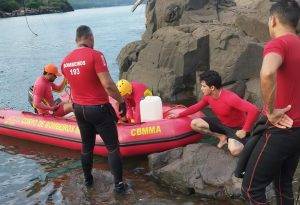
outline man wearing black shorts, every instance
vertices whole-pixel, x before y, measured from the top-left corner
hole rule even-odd
[[[201,91],[204,93],[202,99],[196,104],[191,106],[184,111],[171,117],[182,117],[190,115],[199,111],[205,107],[210,105],[211,111],[215,114],[216,118],[205,117],[192,120],[191,125],[193,130],[219,138],[219,143],[217,146],[220,148],[228,142],[228,148],[232,155],[236,156],[240,154],[244,146],[242,142],[243,142],[250,131],[257,118],[259,111],[257,107],[249,102],[241,98],[231,91],[222,88],[222,81],[220,75],[216,71],[210,70],[200,74]]]

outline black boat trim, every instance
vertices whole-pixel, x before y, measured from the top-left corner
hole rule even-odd
[[[161,143],[165,142],[176,141],[193,136],[198,134],[200,134],[194,131],[190,131],[185,133],[184,133],[173,137],[160,139],[155,139],[140,141],[131,142],[127,143],[120,143],[120,147],[124,147],[138,145],[143,145],[157,143]],[[53,134],[29,129],[16,127],[15,126],[7,125],[0,124],[0,127],[13,130],[25,132],[27,133],[40,135],[46,137],[50,137],[62,140],[64,140],[79,143],[81,143],[81,140],[79,140],[67,138],[65,136],[61,135]],[[97,143],[94,145],[99,146],[105,146],[104,143]]]

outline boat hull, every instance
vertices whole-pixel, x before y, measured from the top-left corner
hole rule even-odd
[[[140,155],[163,151],[178,147],[184,146],[188,144],[195,143],[202,139],[202,135],[191,130],[190,125],[191,120],[197,117],[202,117],[201,113],[193,116],[175,119],[166,119],[134,125],[124,124],[118,124],[118,130],[120,146],[120,151],[123,156],[129,156]],[[79,130],[75,120],[73,119],[56,118],[49,116],[42,116],[31,113],[5,109],[7,110],[0,110],[0,135],[18,138],[24,140],[28,140],[40,143],[52,145],[73,150],[81,150],[82,143]],[[94,153],[103,156],[107,156],[107,150],[100,136],[97,135]],[[183,110],[185,108],[165,108],[165,114],[175,113]]]

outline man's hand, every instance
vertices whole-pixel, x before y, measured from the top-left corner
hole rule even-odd
[[[128,120],[126,116],[120,118],[122,122],[127,123],[128,123]]]
[[[126,116],[127,108],[126,109],[126,104],[127,103],[123,102],[119,104],[119,109],[120,115],[122,118]]]
[[[50,107],[50,111],[55,111],[59,108],[59,104],[56,104]]]
[[[166,117],[169,119],[174,119],[179,117],[179,114],[175,113],[173,114],[171,114]]]
[[[243,130],[237,130],[236,135],[238,138],[243,139],[245,137],[246,137],[247,132]]]
[[[273,124],[275,127],[283,129],[291,128],[293,124],[293,120],[286,114],[285,113],[289,111],[291,109],[291,105],[288,105],[288,106],[282,109],[274,109],[272,113],[268,114],[267,115],[268,119],[272,125]]]

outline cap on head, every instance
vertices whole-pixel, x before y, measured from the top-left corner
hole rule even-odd
[[[53,64],[47,64],[44,68],[44,72],[52,74],[56,76],[60,76],[62,75],[58,72],[58,68]]]
[[[122,96],[126,96],[124,95],[128,94],[130,95],[132,92],[132,86],[130,82],[124,79],[122,79],[118,81],[117,84],[116,84],[119,91],[121,95]]]

